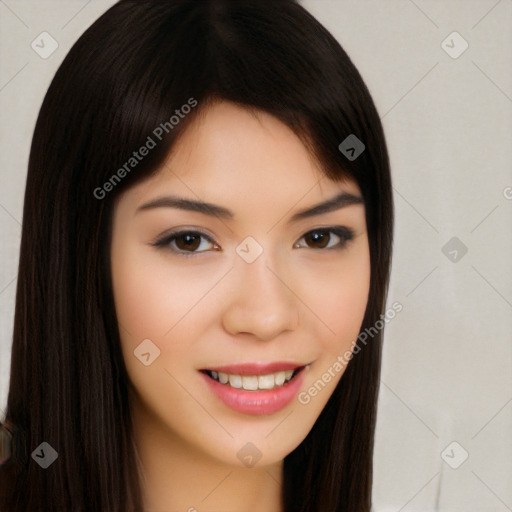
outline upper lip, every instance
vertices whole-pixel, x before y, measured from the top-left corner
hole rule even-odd
[[[219,372],[237,375],[264,375],[281,371],[294,370],[307,365],[302,363],[280,361],[266,363],[260,362],[248,362],[222,365],[213,367],[204,368],[204,370]]]

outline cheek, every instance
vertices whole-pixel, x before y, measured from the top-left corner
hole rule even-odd
[[[310,275],[307,285],[310,289],[307,295],[311,310],[318,316],[318,325],[321,330],[318,334],[318,339],[322,340],[323,349],[331,355],[347,349],[358,336],[367,306],[370,281],[370,260],[367,246],[363,246],[362,250],[355,252],[341,262],[329,269],[325,268],[320,273]]]
[[[145,249],[132,249],[124,251],[116,250],[112,254],[112,272],[114,299],[120,336],[121,350],[130,379],[137,389],[149,400],[153,389],[174,388],[175,383],[163,370],[167,370],[180,379],[194,365],[205,326],[211,325],[218,314],[208,294],[225,272],[222,268],[213,269],[207,265],[189,265],[187,269],[183,264],[178,268],[167,255],[151,254]],[[146,366],[137,356],[149,352],[150,365]],[[119,258],[120,253],[126,256]]]
[[[204,284],[197,280],[190,282],[190,272],[170,272],[168,262],[149,259],[146,251],[133,248],[123,253],[119,249],[112,252],[112,270],[113,290],[122,352],[128,374],[140,400],[153,410],[157,410],[162,403],[172,404],[171,409],[177,411],[186,406],[186,398],[173,378],[164,372],[168,369],[173,376],[182,365],[186,366],[194,352],[191,348],[191,341],[185,331],[187,315],[200,296]],[[143,354],[149,355],[145,364]],[[126,257],[117,257],[124,253]]]
[[[113,263],[113,288],[117,319],[122,337],[128,335],[135,341],[141,338],[151,338],[161,336],[169,326],[169,321],[164,313],[166,309],[166,299],[162,283],[155,283],[152,274],[144,264],[140,264],[127,258],[121,260],[117,259]]]
[[[330,310],[334,331],[342,334],[342,338],[351,342],[356,339],[359,333],[366,309],[368,297],[370,277],[369,264],[367,265],[359,265],[354,271],[345,276],[337,296],[333,291],[333,296],[338,306]]]
[[[345,371],[359,334],[367,306],[370,283],[370,265],[369,250],[366,246],[364,250],[358,251],[331,272],[329,277],[324,275],[320,281],[322,287],[316,288],[319,292],[310,296],[321,321],[317,322],[319,329],[316,333],[317,347],[317,358],[305,380],[304,386],[298,396],[298,401],[308,413],[302,418],[307,420],[309,429],[311,428],[334,391]]]
[[[145,247],[138,248],[131,245],[120,236],[113,240],[111,261],[113,292],[122,353],[132,382],[152,386],[152,380],[158,374],[154,370],[161,365],[164,346],[165,334],[172,327],[176,315],[171,305],[169,287],[161,268],[150,264],[147,260]],[[144,366],[144,357],[150,365]],[[150,353],[149,357],[141,355]]]
[[[149,255],[143,250],[137,251],[132,248],[124,259],[116,257],[117,252],[113,252],[112,265],[114,297],[118,322],[134,339],[145,338],[166,339],[171,338],[170,332],[190,315],[215,282],[216,275],[203,268],[195,267],[176,269],[165,255]]]

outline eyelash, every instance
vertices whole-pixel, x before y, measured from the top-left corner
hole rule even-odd
[[[182,230],[168,233],[150,245],[160,248],[168,248],[180,256],[191,257],[208,251],[184,251],[170,246],[171,242],[183,235],[193,235],[203,237],[211,243],[217,246],[211,237],[199,231],[189,230]],[[330,227],[313,229],[302,235],[299,241],[308,235],[315,233],[324,233],[333,234],[339,237],[340,241],[335,247],[319,248],[310,248],[314,250],[341,250],[345,248],[346,244],[354,239],[354,231],[348,227],[340,226],[334,226]],[[307,247],[298,247],[301,248],[309,248]]]

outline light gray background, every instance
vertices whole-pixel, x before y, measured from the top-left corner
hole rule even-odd
[[[383,121],[391,157],[396,209],[396,237],[389,305],[398,300],[404,308],[386,328],[383,368],[375,457],[374,511],[512,511],[512,274],[509,269],[512,259],[512,177],[512,0],[431,1],[427,0],[309,0],[302,2],[339,40],[367,82]],[[73,42],[113,1],[52,1],[0,0],[0,104],[2,112],[0,158],[0,413],[6,403],[23,200],[29,146],[38,110],[51,78]],[[30,46],[46,30],[60,45],[53,55],[43,60]],[[469,249],[446,256],[441,249],[454,236]],[[461,41],[448,36],[456,30],[470,46],[457,58],[452,58],[443,48],[455,53],[462,48]],[[454,468],[466,451],[470,456],[459,468]]]

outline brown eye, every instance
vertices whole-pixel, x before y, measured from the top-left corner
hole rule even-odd
[[[151,244],[158,247],[167,248],[174,252],[178,253],[179,255],[190,256],[210,250],[218,250],[219,246],[207,235],[201,232],[189,231],[182,231],[168,234]]]
[[[185,233],[185,234],[175,236],[174,238],[176,245],[178,249],[186,251],[188,250],[195,251],[200,245],[201,240],[201,236],[196,234]]]
[[[330,234],[327,232],[317,231],[313,231],[305,235],[306,244],[311,245],[315,248],[322,248],[326,247],[330,239]]]
[[[345,246],[347,242],[353,239],[354,234],[351,229],[341,226],[335,226],[337,227],[326,228],[313,230],[305,234],[300,240],[304,239],[307,248],[316,249],[341,249]],[[294,247],[300,248],[305,247],[297,243]]]

